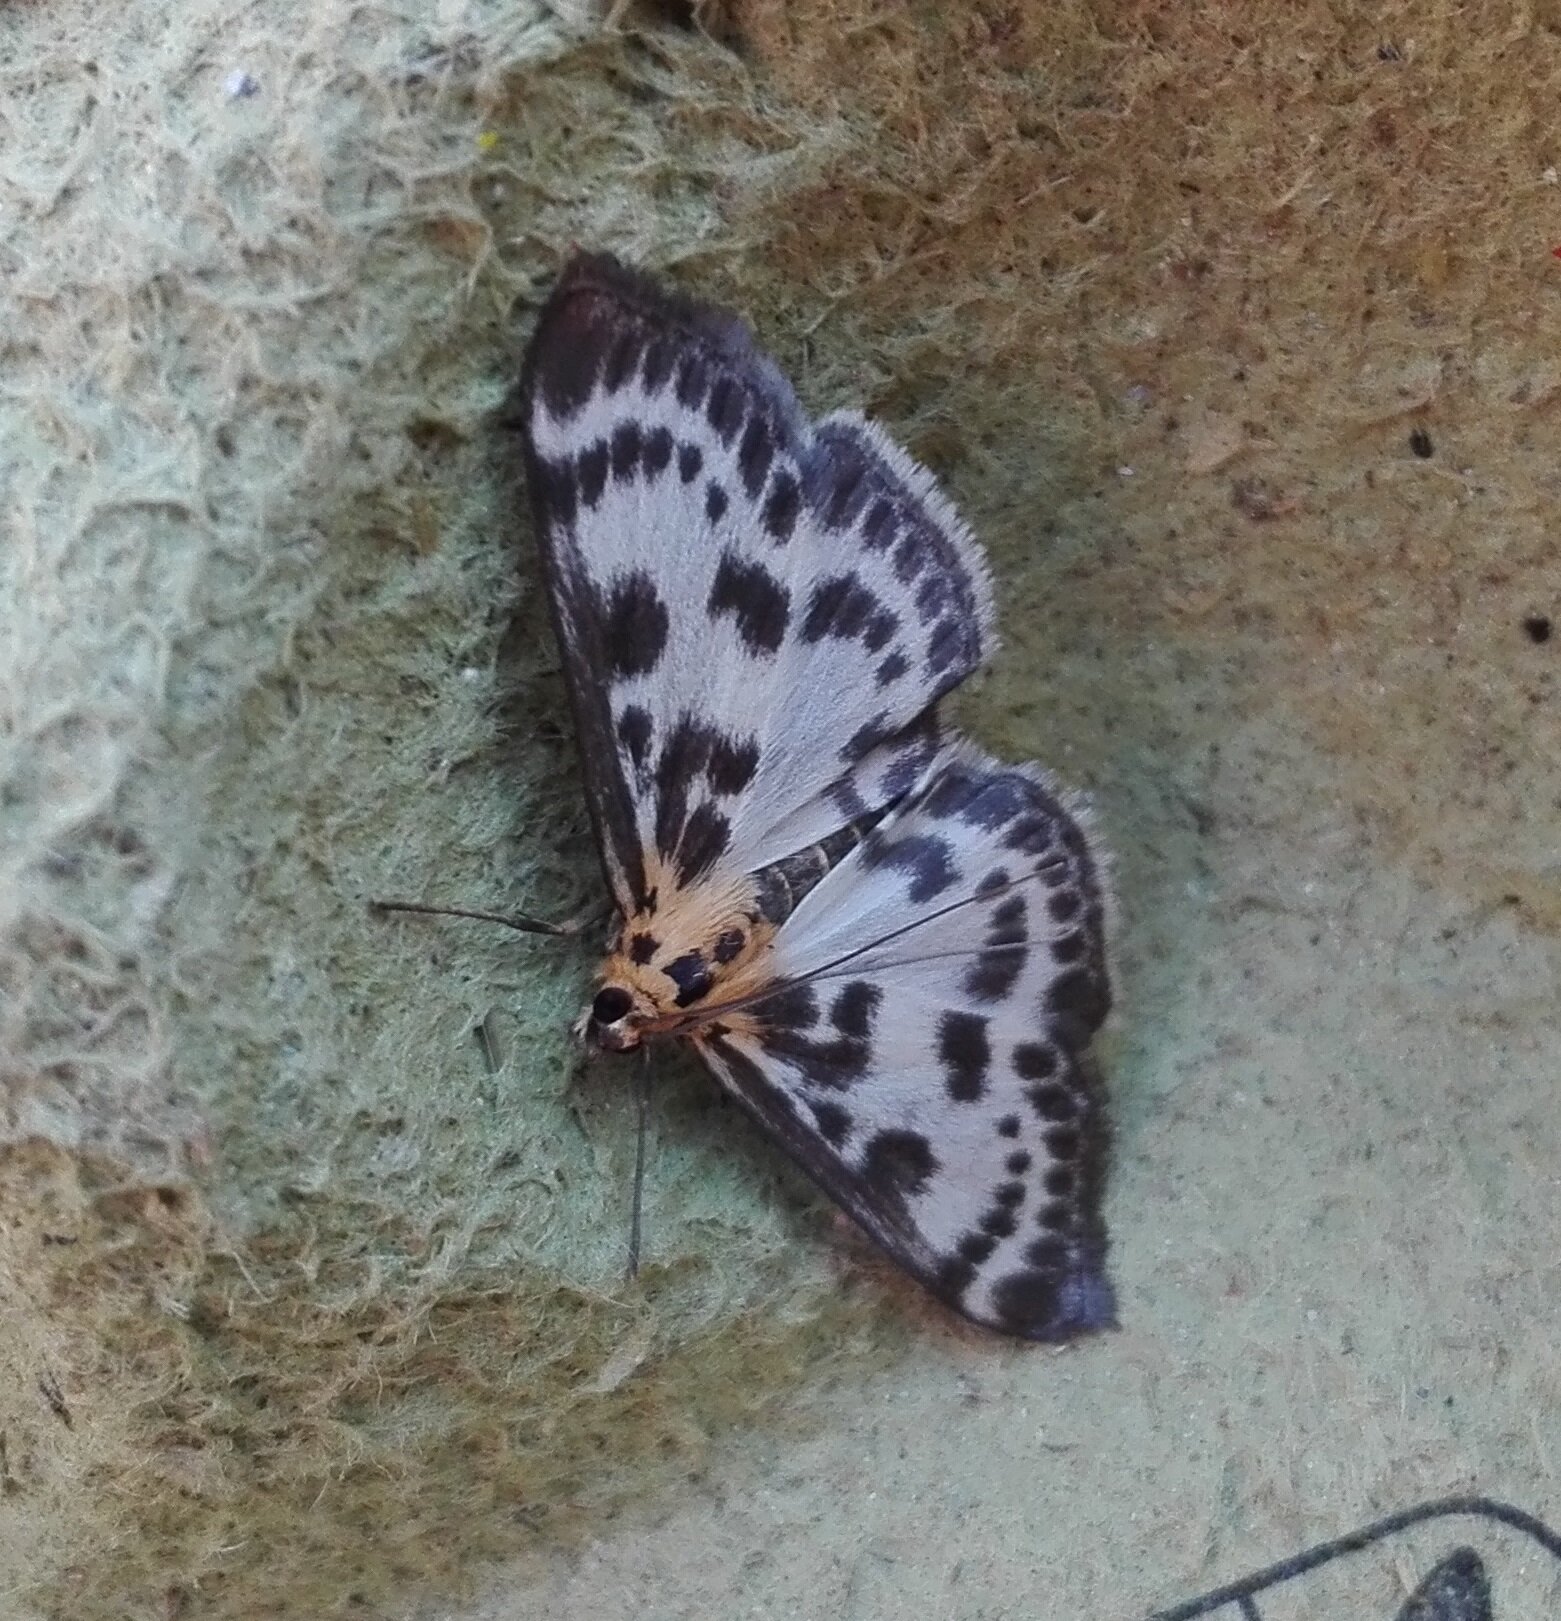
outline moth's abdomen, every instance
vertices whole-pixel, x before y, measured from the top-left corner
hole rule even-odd
[[[890,804],[864,814],[831,833],[824,839],[784,858],[754,875],[755,905],[760,917],[777,927],[787,920],[800,902],[893,808]]]

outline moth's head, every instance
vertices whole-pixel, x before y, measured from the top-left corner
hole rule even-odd
[[[654,1017],[656,1011],[649,997],[640,989],[610,981],[601,986],[589,1008],[581,1015],[575,1026],[576,1033],[587,1045],[602,1051],[615,1052],[628,1051],[638,1047],[644,1038],[643,1026]]]

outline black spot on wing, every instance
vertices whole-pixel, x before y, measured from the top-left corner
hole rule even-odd
[[[529,479],[532,501],[538,512],[545,515],[545,523],[549,528],[568,529],[574,522],[578,508],[578,495],[572,463],[533,458],[530,465]]]
[[[1034,1340],[1053,1341],[1066,1339],[1083,1332],[1113,1327],[1116,1321],[1115,1297],[1104,1269],[1104,1242],[1067,1243],[1039,1240],[1026,1255],[1031,1264],[996,1280],[991,1289],[991,1305],[996,1325],[1008,1332]],[[1040,1247],[1055,1242],[1057,1250]]]
[[[1056,827],[1051,817],[1043,813],[1031,813],[1023,816],[1009,829],[1004,840],[1005,848],[1016,851],[1033,858],[1041,857],[1053,848],[1056,841]],[[1067,873],[1065,864],[1058,862],[1050,865],[1043,873],[1049,883],[1059,884],[1066,881]]]
[[[880,663],[875,672],[876,684],[881,687],[894,683],[903,677],[909,668],[909,662],[904,653],[896,649]]]
[[[861,533],[863,546],[866,550],[875,552],[885,550],[893,541],[898,527],[894,503],[881,495],[873,504],[863,521]]]
[[[991,1053],[986,1017],[961,1011],[945,1011],[941,1016],[937,1027],[938,1055],[944,1071],[945,1090],[952,1100],[965,1103],[977,1101],[986,1094]]]
[[[726,796],[733,796],[742,792],[753,779],[759,760],[759,747],[756,739],[751,737],[736,741],[723,735],[713,737],[706,773],[708,780],[715,791]]]
[[[924,624],[930,624],[942,618],[951,605],[953,597],[953,585],[946,576],[932,572],[923,579],[917,590],[916,599],[917,610]]]
[[[801,1027],[777,1022],[773,1006],[780,998],[775,996],[757,1004],[754,1010],[765,1026],[765,1048],[797,1070],[813,1086],[835,1090],[847,1090],[867,1072],[872,1056],[872,1027],[881,998],[880,988],[866,981],[852,981],[837,992],[830,1005],[827,1029],[832,1032],[815,1038],[801,1034]]]
[[[793,534],[801,505],[801,490],[795,477],[788,468],[777,468],[761,513],[761,522],[773,541],[780,546],[786,544]]]
[[[925,800],[927,813],[939,819],[957,819],[967,825],[992,833],[1008,825],[1021,815],[1033,809],[1037,787],[1031,780],[1016,772],[985,768],[973,763],[955,761],[940,772]]]
[[[744,418],[744,409],[742,389],[736,379],[728,376],[718,376],[711,387],[706,409],[707,422],[724,445],[730,445],[742,426]]]
[[[839,751],[840,758],[848,763],[854,764],[894,735],[894,729],[890,723],[889,712],[885,710],[877,713],[854,732]]]
[[[701,795],[695,796],[702,782],[713,792],[732,795],[748,783],[758,763],[757,743],[753,738],[737,739],[685,713],[671,729],[658,757],[654,775],[656,815],[655,830],[657,849],[672,863],[684,883],[708,871],[730,846],[730,819]]]
[[[883,997],[879,986],[866,981],[851,981],[838,992],[831,1006],[830,1020],[842,1034],[857,1039],[870,1038],[873,1019]]]
[[[896,577],[901,584],[910,584],[929,560],[929,551],[924,538],[917,530],[912,529],[903,536],[894,550],[893,563]]]
[[[937,676],[952,668],[967,669],[972,659],[980,660],[974,628],[951,617],[938,622],[929,639],[925,660],[928,673]]]
[[[1084,1141],[1079,1131],[1070,1126],[1058,1126],[1049,1128],[1041,1135],[1049,1153],[1055,1158],[1061,1160],[1068,1160],[1077,1156]]]
[[[899,628],[899,619],[855,573],[826,578],[814,587],[800,632],[803,643],[813,643],[827,638],[857,640],[871,653],[881,652]]]
[[[603,612],[603,632],[612,675],[619,678],[643,675],[655,669],[666,647],[670,621],[668,611],[649,573],[638,571],[615,580],[608,593]]]
[[[862,846],[860,859],[869,869],[886,868],[901,872],[906,875],[908,898],[919,905],[946,891],[958,878],[951,845],[936,834],[924,833],[877,838],[869,837]]]
[[[671,431],[662,425],[653,429],[645,436],[641,452],[642,465],[647,476],[658,477],[665,472],[671,462],[674,446]]]
[[[636,932],[630,939],[628,953],[631,961],[641,966],[652,960],[659,948],[659,941],[651,934],[644,932]]]
[[[812,986],[801,984],[787,987],[766,998],[761,1005],[763,1024],[771,1030],[792,1031],[809,1029],[816,1025],[819,1015],[817,995]]]
[[[685,351],[680,357],[676,366],[674,386],[678,403],[689,411],[697,410],[703,402],[710,379],[710,369],[703,356],[698,353]]]
[[[690,813],[672,859],[680,883],[687,885],[711,870],[730,845],[731,821],[707,801],[701,801]]]
[[[810,1100],[809,1104],[820,1133],[827,1142],[837,1149],[844,1143],[851,1129],[852,1118],[848,1111],[839,1104],[829,1100]]]
[[[1026,963],[1027,909],[1023,895],[1013,894],[1000,901],[990,914],[982,950],[966,972],[964,986],[967,995],[979,1002],[989,1003],[1001,1000],[1011,994]]]
[[[610,461],[612,477],[618,482],[624,482],[633,478],[638,472],[643,446],[643,435],[639,425],[631,420],[622,423],[614,430],[610,443]]]
[[[703,465],[703,455],[698,445],[684,441],[678,448],[678,470],[680,481],[684,484],[690,484],[698,477]]]
[[[1049,1083],[1034,1086],[1027,1090],[1026,1097],[1037,1116],[1044,1121],[1068,1121],[1074,1119],[1078,1112],[1078,1104],[1069,1088],[1059,1083]]]
[[[1074,919],[1082,909],[1083,901],[1078,892],[1070,889],[1064,889],[1052,894],[1047,898],[1047,909],[1051,918],[1058,923],[1065,923]]]
[[[609,447],[604,441],[596,441],[579,453],[575,460],[575,481],[581,505],[588,509],[594,508],[600,500],[605,487],[609,464]]]
[[[1110,994],[1104,973],[1084,968],[1073,968],[1059,976],[1050,987],[1047,999],[1049,1009],[1055,1020],[1066,1027],[1071,1025],[1078,1033],[1074,1043],[1079,1047],[1085,1046],[1088,1036],[1100,1028],[1110,1010]]]
[[[745,494],[750,502],[757,500],[763,488],[775,455],[775,442],[770,427],[761,415],[756,414],[748,421],[738,451],[738,464]]]
[[[879,1132],[870,1139],[864,1151],[861,1171],[862,1177],[888,1206],[900,1206],[922,1193],[941,1167],[928,1139],[920,1133],[902,1129],[887,1129]]]
[[[621,745],[637,771],[643,769],[648,761],[653,727],[652,717],[646,709],[637,705],[630,705],[625,707],[617,723],[617,734]]]
[[[713,479],[707,482],[705,497],[705,509],[707,520],[712,524],[719,523],[728,510],[729,500],[725,488]]]
[[[641,385],[647,395],[653,397],[661,391],[671,374],[675,359],[674,342],[669,334],[660,334],[647,346],[641,372]]]
[[[1033,1081],[1048,1079],[1056,1073],[1058,1062],[1056,1050],[1042,1042],[1027,1042],[1016,1045],[1013,1054],[1013,1065],[1016,1073],[1023,1079]]]
[[[771,657],[781,647],[790,618],[790,593],[785,586],[760,564],[747,562],[730,550],[721,555],[707,603],[708,615],[717,620],[728,614],[734,618],[739,635],[750,653]]]

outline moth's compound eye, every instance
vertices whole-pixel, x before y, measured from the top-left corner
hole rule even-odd
[[[593,1001],[591,1013],[592,1020],[599,1025],[612,1025],[629,1012],[632,1006],[631,994],[621,986],[610,985],[602,988]]]

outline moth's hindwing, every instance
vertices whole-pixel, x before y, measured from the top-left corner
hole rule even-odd
[[[1085,830],[1044,777],[953,745],[925,782],[805,897],[777,939],[774,968],[788,987],[695,1038],[710,1065],[734,1094],[893,1258],[964,1315],[1009,1334],[1056,1341],[1114,1322],[1101,1203],[1107,1145],[1105,1100],[1086,1048],[1109,1009],[1102,875]]]
[[[679,298],[605,257],[584,256],[569,265],[543,311],[523,369],[521,393],[529,482],[605,870],[621,910],[640,909],[655,881],[688,886],[715,872],[751,873],[823,838],[844,822],[905,795],[937,748],[933,703],[979,665],[991,647],[991,596],[981,552],[928,475],[874,426],[851,412],[809,422],[787,382],[738,319]]]

